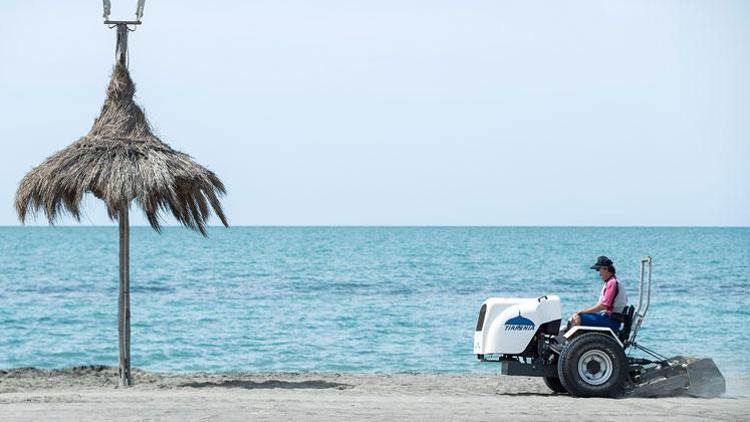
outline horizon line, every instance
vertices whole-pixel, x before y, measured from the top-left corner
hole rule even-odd
[[[389,225],[375,224],[267,224],[231,225],[227,227],[212,224],[205,227],[210,228],[750,228],[750,225],[665,225],[542,225],[515,225],[473,224],[428,224],[424,225],[414,224],[395,224]],[[50,224],[28,225],[21,224],[15,225],[0,224],[0,228],[93,228],[118,227],[117,224],[84,225],[80,224],[68,224],[54,225]],[[170,228],[187,228],[179,224],[161,225],[161,229]],[[152,228],[147,224],[130,225],[131,228]]]

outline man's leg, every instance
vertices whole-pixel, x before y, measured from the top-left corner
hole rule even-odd
[[[599,313],[584,313],[579,315],[579,325],[605,327],[610,328],[616,331],[619,329],[620,325],[619,321],[617,321],[610,317],[605,314]]]
[[[577,325],[581,325],[581,318],[580,320],[579,314],[574,314],[568,321],[566,325],[561,331],[561,333],[568,331],[571,328]]]

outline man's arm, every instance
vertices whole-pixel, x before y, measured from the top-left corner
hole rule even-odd
[[[598,303],[598,304],[592,307],[577,311],[573,314],[588,313],[595,313],[604,310],[606,310],[606,306],[601,303]]]
[[[617,281],[614,279],[610,279],[607,284],[604,293],[603,293],[601,301],[594,306],[589,308],[577,311],[575,314],[586,313],[593,313],[605,310],[613,305],[616,290],[617,286]]]

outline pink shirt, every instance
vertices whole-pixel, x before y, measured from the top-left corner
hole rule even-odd
[[[614,301],[617,293],[617,280],[615,276],[612,276],[605,284],[605,286],[603,287],[599,303],[600,304],[605,306],[605,312],[608,316],[612,314]]]

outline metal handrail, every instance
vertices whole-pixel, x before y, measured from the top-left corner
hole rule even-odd
[[[640,260],[640,271],[639,294],[639,301],[637,309],[634,314],[636,319],[631,330],[627,344],[635,344],[636,337],[642,323],[650,306],[651,289],[652,281],[652,257],[646,256]],[[644,284],[648,284],[644,289]]]
[[[642,265],[646,264],[648,269],[648,289],[646,299],[646,305],[643,311],[644,318],[650,306],[651,291],[652,283],[652,259],[649,255],[641,260]]]

